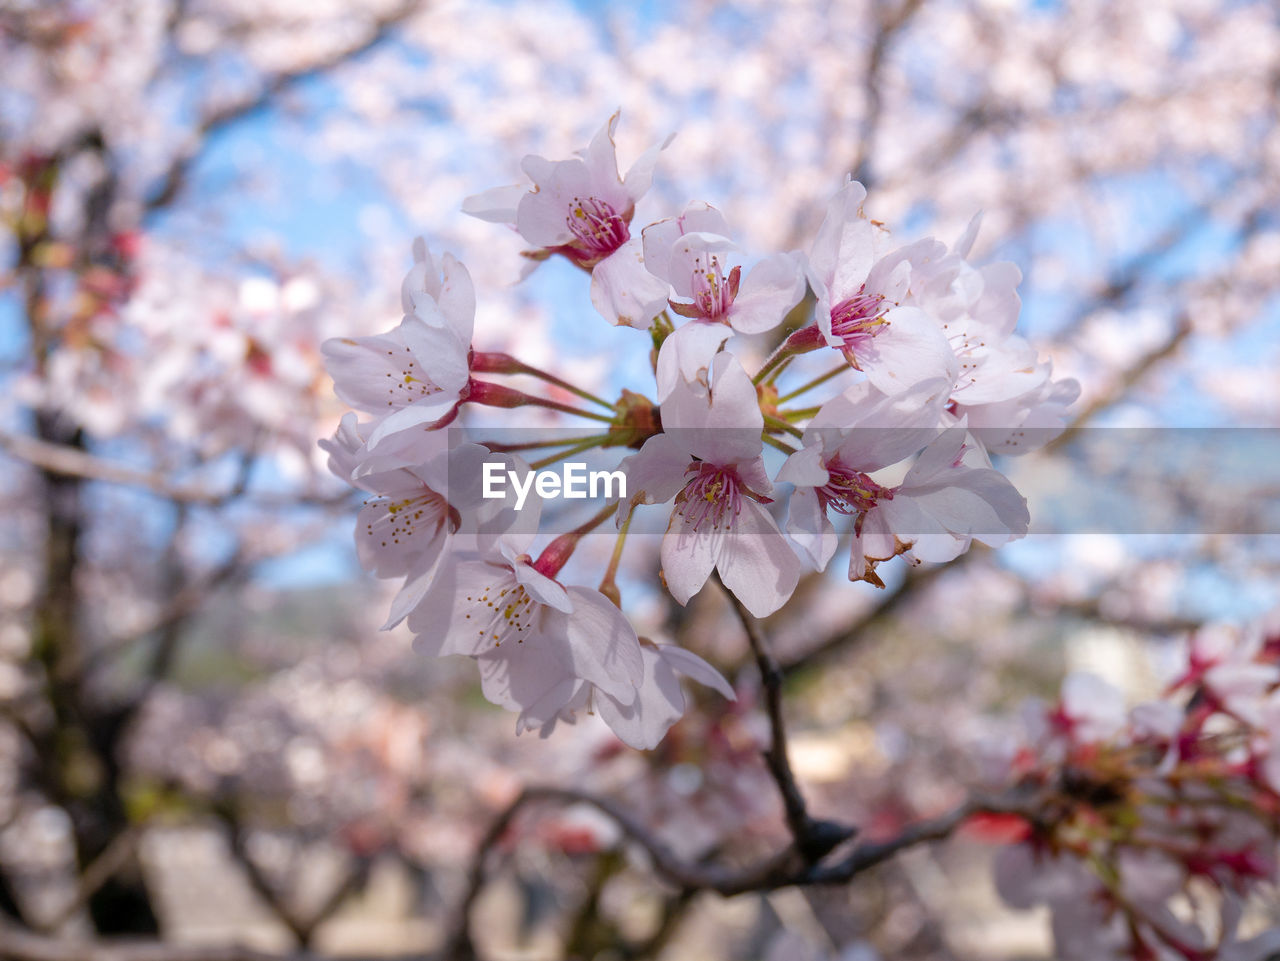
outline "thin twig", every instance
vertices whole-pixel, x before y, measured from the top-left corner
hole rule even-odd
[[[363,885],[368,873],[368,863],[361,862],[343,877],[316,910],[305,916],[289,905],[286,895],[280,891],[248,851],[247,840],[248,832],[233,809],[225,804],[216,807],[216,812],[227,828],[231,853],[244,870],[251,886],[281,923],[286,926],[303,949],[309,948],[318,927],[325,921],[354,893]]]
[[[141,825],[132,825],[111,841],[98,857],[88,864],[79,875],[75,892],[70,902],[66,904],[51,918],[38,924],[39,929],[46,932],[54,932],[86,906],[95,893],[133,858],[141,833]]]
[[[277,73],[268,79],[259,92],[210,112],[198,124],[192,138],[197,147],[181,154],[173,160],[153,192],[143,203],[146,215],[152,215],[168,206],[179,194],[191,170],[202,155],[213,134],[270,106],[279,95],[297,87],[306,81],[326,74],[382,44],[391,34],[392,30],[418,11],[422,5],[421,0],[407,0],[388,13],[373,20],[368,36],[322,59],[292,70]]]
[[[135,468],[99,457],[72,446],[50,442],[36,437],[0,430],[0,449],[48,473],[59,476],[139,488],[176,503],[213,507],[219,507],[242,497],[256,506],[267,507],[305,505],[327,507],[345,504],[349,499],[348,491],[330,497],[251,495],[245,491],[245,469],[241,469],[230,487],[223,491],[212,491],[201,487],[172,483],[163,472]]]

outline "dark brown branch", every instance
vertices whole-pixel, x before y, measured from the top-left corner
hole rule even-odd
[[[277,887],[253,858],[247,847],[248,832],[231,807],[225,805],[217,807],[216,812],[227,828],[230,849],[233,856],[243,869],[251,886],[281,923],[288,928],[303,949],[309,948],[318,927],[332,915],[349,897],[363,886],[368,874],[368,863],[360,862],[347,873],[315,910],[304,916],[288,904],[288,899]]]
[[[241,497],[251,498],[247,491],[247,472],[243,469],[225,491],[211,491],[200,487],[173,483],[160,471],[139,469],[98,457],[79,448],[9,431],[0,431],[0,449],[52,475],[74,479],[94,481],[142,489],[175,503],[209,507],[220,507]],[[345,503],[349,498],[349,491],[330,497],[283,497],[251,496],[252,503],[265,507],[311,505],[324,507]]]
[[[606,815],[616,824],[625,839],[645,851],[654,874],[687,895],[706,890],[725,897],[798,885],[842,883],[880,864],[904,850],[923,843],[945,839],[971,816],[981,813],[1016,813],[1034,821],[1039,807],[1037,800],[1018,788],[1003,796],[973,799],[946,815],[910,826],[894,838],[885,841],[859,844],[846,858],[827,866],[804,860],[790,847],[743,869],[728,869],[720,865],[685,862],[642,824],[612,801],[577,789],[544,786],[527,787],[494,820],[478,846],[468,874],[466,891],[458,906],[454,926],[440,955],[440,961],[474,961],[476,955],[470,929],[470,914],[485,884],[485,863],[523,809],[533,803],[586,804]]]
[[[789,882],[797,885],[846,883],[856,876],[915,846],[947,839],[966,821],[978,814],[1016,814],[1034,823],[1038,821],[1042,807],[1038,799],[1023,789],[1013,789],[1005,795],[973,798],[946,814],[910,825],[894,837],[883,841],[861,843],[844,858],[829,865],[817,865]]]
[[[625,838],[645,851],[657,876],[681,890],[711,890],[726,896],[773,887],[798,867],[794,854],[788,849],[744,871],[729,871],[717,866],[689,864],[681,859],[637,820],[610,800],[574,789],[532,785],[524,789],[494,820],[480,841],[468,873],[466,890],[457,910],[454,927],[445,943],[442,958],[451,961],[465,961],[476,957],[470,930],[470,913],[485,884],[485,862],[523,809],[531,803],[548,802],[564,805],[587,804],[609,817],[618,827]]]
[[[967,553],[950,562],[925,568],[910,569],[897,585],[888,589],[877,606],[853,623],[834,632],[810,648],[781,664],[780,669],[784,677],[813,666],[855,644],[896,615],[903,607],[947,572],[957,571],[984,554],[980,547],[975,546]]]
[[[815,863],[837,846],[853,836],[856,829],[846,825],[815,819],[808,813],[806,803],[794,775],[788,754],[787,737],[782,707],[782,674],[757,621],[732,592],[724,589],[746,632],[761,678],[766,710],[769,718],[771,735],[769,747],[764,753],[766,763],[782,798],[787,823],[797,851],[806,862]]]
[[[70,902],[61,907],[52,918],[39,924],[38,929],[53,933],[88,905],[93,896],[118,872],[127,867],[135,856],[141,830],[139,826],[132,825],[116,836],[97,857],[80,871],[75,892]]]
[[[86,942],[38,937],[11,929],[4,929],[0,934],[0,961],[281,961],[277,957],[237,946],[216,946],[171,944],[153,941]],[[294,954],[289,961],[310,961],[310,956]]]

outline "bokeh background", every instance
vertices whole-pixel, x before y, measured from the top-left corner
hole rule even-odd
[[[739,684],[738,704],[703,697],[655,753],[626,752],[591,721],[542,742],[513,736],[511,717],[483,702],[466,670],[414,656],[407,633],[378,631],[390,594],[356,565],[350,536],[358,500],[327,476],[316,443],[342,413],[318,359],[321,340],[390,328],[414,235],[459,256],[478,283],[477,348],[507,351],[604,391],[648,387],[647,341],[594,315],[581,273],[551,261],[520,283],[519,237],[459,213],[463,196],[519,179],[523,155],[567,156],[620,107],[621,164],[675,131],[636,222],[672,215],[697,198],[719,206],[749,251],[806,249],[828,198],[850,172],[869,188],[867,211],[905,242],[931,233],[949,242],[981,211],[976,260],[1011,259],[1023,270],[1021,331],[1084,389],[1057,463],[1027,474],[1038,533],[997,553],[978,549],[948,566],[893,573],[885,590],[815,577],[769,626],[785,666],[795,765],[819,810],[879,833],[951,805],[977,780],[1027,695],[1051,695],[1065,670],[1090,669],[1137,695],[1155,688],[1187,632],[1210,620],[1248,621],[1279,602],[1274,428],[1280,427],[1280,15],[1272,3],[1231,0],[767,0],[609,3],[338,0],[0,0],[0,955],[7,931],[158,935],[183,946],[245,942],[273,951],[416,953],[437,946],[488,818],[529,779],[579,784],[619,797],[689,856],[776,841],[779,809],[757,754],[762,733],[745,646],[713,596],[680,609],[647,592],[635,618],[702,653]],[[528,819],[477,909],[485,949],[495,958],[916,959],[1045,959],[1051,950],[1044,916],[1002,908],[989,882],[990,839],[967,837],[888,865],[845,889],[692,899],[654,884],[600,818],[572,809]],[[1177,520],[1166,528],[1090,512],[1115,457],[1160,466],[1148,479]],[[1204,439],[1244,428],[1242,453],[1227,472]],[[1087,439],[1123,426],[1122,451]]]

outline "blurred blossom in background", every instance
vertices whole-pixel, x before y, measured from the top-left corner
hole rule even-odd
[[[593,311],[581,272],[553,258],[521,282],[520,236],[460,214],[462,197],[522,179],[522,156],[567,157],[617,109],[621,168],[674,132],[636,217],[646,224],[702,199],[722,210],[746,251],[807,250],[829,199],[850,173],[868,188],[866,212],[904,242],[933,234],[950,244],[982,212],[973,261],[1012,260],[1022,270],[1020,331],[1084,390],[1054,461],[1026,467],[1034,534],[1010,547],[891,577],[885,590],[815,574],[768,627],[787,675],[793,762],[816,810],[880,834],[950,806],[982,777],[1026,696],[1054,697],[1065,672],[1089,670],[1136,699],[1161,690],[1189,632],[1208,621],[1249,622],[1280,604],[1275,433],[1280,424],[1280,14],[1266,1],[768,0],[621,3],[296,0],[0,2],[0,872],[0,919],[41,934],[163,935],[176,942],[371,954],[427,950],[441,943],[470,858],[494,814],[527,780],[558,781],[617,796],[685,856],[772,849],[781,811],[758,756],[768,732],[756,708],[750,654],[717,595],[681,608],[652,591],[637,620],[699,651],[739,687],[738,703],[703,697],[655,752],[625,751],[594,717],[545,741],[514,737],[510,716],[484,703],[466,666],[414,656],[406,631],[378,632],[392,591],[360,573],[350,535],[358,500],[328,475],[315,439],[332,434],[342,410],[320,361],[319,342],[392,327],[414,235],[466,263],[477,287],[476,349],[510,352],[609,396],[650,376],[647,357]],[[978,831],[888,864],[850,885],[719,898],[656,888],[620,846],[616,826],[588,808],[568,808],[525,822],[510,864],[475,907],[493,957],[551,958],[571,938],[575,957],[929,959],[1054,957],[1046,915],[1005,907],[991,879],[992,842]],[[1154,521],[1092,508],[1109,469],[1159,464],[1125,491],[1136,505],[1159,495]],[[1265,904],[1249,916],[1256,929],[1276,921]]]

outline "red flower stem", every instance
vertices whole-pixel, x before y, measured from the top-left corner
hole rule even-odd
[[[616,511],[618,505],[611,503],[606,505],[588,521],[571,531],[561,535],[552,541],[533,564],[534,568],[547,577],[554,578],[569,560],[581,538],[602,523]]]
[[[535,396],[501,385],[485,381],[474,380],[470,381],[467,401],[481,405],[502,408],[514,408],[526,405],[539,406],[577,416],[612,424],[615,419],[605,415],[583,410],[545,398]]]
[[[521,374],[533,376],[610,410],[615,409],[613,404],[548,372],[532,366],[505,353],[491,352],[476,352],[472,354],[471,368],[474,373],[490,373],[514,375]]]

